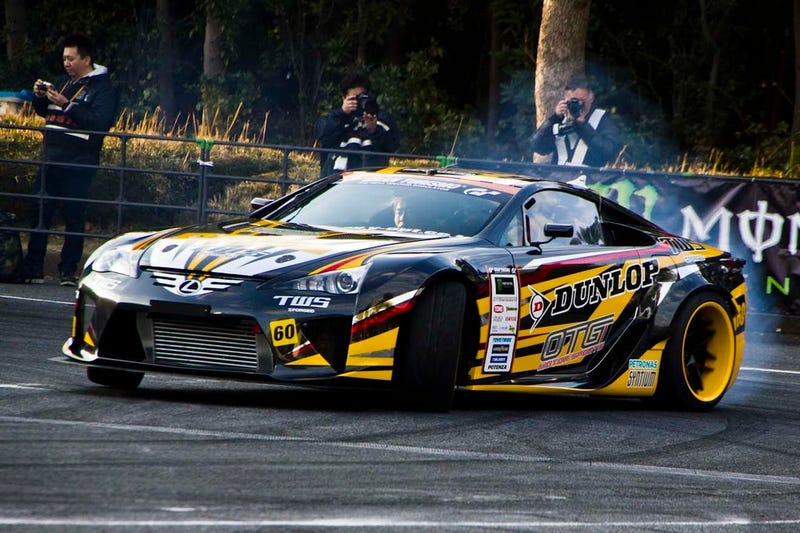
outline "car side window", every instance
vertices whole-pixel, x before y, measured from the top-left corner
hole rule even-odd
[[[513,218],[503,233],[500,245],[508,247],[520,247],[525,245],[524,234],[524,219],[523,214],[521,211]]]
[[[544,234],[544,228],[546,224],[568,224],[573,226],[574,232],[572,238],[555,238],[551,244],[562,245],[576,245],[580,244],[597,245],[604,245],[601,221],[597,207],[593,202],[571,193],[557,190],[544,190],[536,193],[524,204],[528,207],[526,213],[530,226],[530,236],[531,242],[542,242],[549,239]]]

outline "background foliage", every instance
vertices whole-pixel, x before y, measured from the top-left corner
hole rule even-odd
[[[534,128],[533,79],[541,0],[495,0],[486,2],[401,0],[246,0],[215,2],[210,6],[225,36],[220,52],[225,68],[224,77],[203,78],[203,43],[209,6],[202,1],[170,0],[175,36],[174,95],[177,115],[166,117],[160,128],[168,132],[177,124],[195,124],[222,116],[234,137],[247,128],[264,142],[312,145],[315,120],[339,103],[337,84],[345,72],[357,68],[369,72],[381,103],[397,117],[403,133],[402,153],[454,153],[461,157],[531,160],[528,139]],[[743,0],[675,0],[671,2],[614,1],[592,3],[586,54],[589,74],[598,82],[600,103],[615,112],[625,134],[624,164],[642,168],[671,168],[683,161],[714,161],[715,168],[743,174],[756,172],[797,177],[790,124],[794,107],[794,62],[791,2],[781,1],[760,3]],[[63,2],[53,0],[25,0],[27,23],[26,51],[19,59],[0,61],[0,90],[29,89],[36,77],[51,78],[61,73],[61,38],[78,30],[93,36],[99,48],[97,61],[108,66],[121,90],[122,104],[132,121],[147,120],[160,104],[157,84],[159,37],[154,0]],[[492,101],[493,88],[500,94],[499,102]],[[9,29],[0,36],[5,47]]]

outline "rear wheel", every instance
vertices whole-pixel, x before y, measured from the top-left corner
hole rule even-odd
[[[415,408],[434,411],[446,411],[451,405],[455,389],[456,374],[462,350],[462,334],[466,301],[466,288],[458,282],[446,281],[426,288],[416,303],[409,320],[401,332],[402,340],[395,358],[393,374],[393,384],[402,395],[402,399]]]
[[[735,338],[733,326],[726,302],[718,295],[711,293],[701,293],[690,298],[677,316],[662,361],[656,397],[664,406],[694,411],[704,411],[713,408],[722,398],[732,379],[735,363]]]
[[[137,388],[141,382],[144,376],[144,372],[132,372],[113,369],[93,367],[87,367],[87,377],[91,382],[117,389],[132,390]]]

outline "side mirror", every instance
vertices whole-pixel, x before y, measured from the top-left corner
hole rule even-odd
[[[545,236],[550,238],[550,240],[557,238],[571,238],[574,234],[574,230],[573,225],[569,224],[561,224],[549,223],[544,226],[544,232]]]
[[[541,245],[546,244],[557,238],[571,238],[574,234],[574,227],[570,224],[566,224],[546,223],[543,229],[544,236],[548,239],[541,241],[534,241],[530,243],[532,249],[527,253],[533,255],[537,255],[542,253]]]

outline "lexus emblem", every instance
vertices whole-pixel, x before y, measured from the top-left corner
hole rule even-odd
[[[202,284],[198,280],[192,279],[188,279],[179,285],[178,292],[185,295],[190,295],[195,294],[202,290]]]

